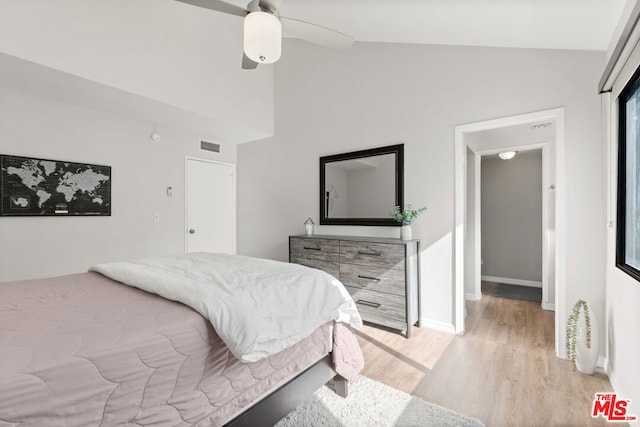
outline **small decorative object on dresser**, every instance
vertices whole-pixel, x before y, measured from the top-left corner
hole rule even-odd
[[[322,270],[332,275],[341,281],[353,298],[363,319],[367,322],[388,327],[402,331],[408,339],[411,333],[411,327],[419,321],[419,260],[420,244],[419,240],[342,236],[303,235],[289,237],[289,261]]]
[[[403,209],[399,206],[395,206],[391,209],[390,214],[401,226],[401,240],[412,240],[412,235],[411,224],[417,217],[420,213],[424,212],[428,208],[424,207],[412,210],[410,204]]]
[[[309,217],[305,222],[305,234],[308,235],[313,235],[314,233],[314,226],[315,224],[311,218]]]

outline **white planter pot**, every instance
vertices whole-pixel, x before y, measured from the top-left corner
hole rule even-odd
[[[401,226],[400,235],[402,240],[411,240],[412,238],[412,232],[411,225],[403,225]]]
[[[576,335],[576,359],[575,361],[577,370],[588,375],[592,375],[596,367],[599,355],[599,336],[598,323],[593,313],[590,309],[591,331],[591,347],[587,349],[587,343],[586,324],[584,310],[581,310],[579,314]]]

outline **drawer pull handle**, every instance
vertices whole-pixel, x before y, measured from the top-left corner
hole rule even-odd
[[[356,304],[359,304],[375,308],[379,308],[381,305],[380,303],[368,302],[370,301],[362,300],[358,300],[357,299]]]
[[[317,247],[310,247],[304,246],[303,248],[306,250],[310,250],[321,251],[321,248]]]
[[[373,277],[368,276],[358,275],[358,277],[363,279],[372,280],[377,282],[381,280],[381,279]]]
[[[377,256],[381,256],[382,254],[381,252],[369,251],[358,251],[358,254],[361,255]]]

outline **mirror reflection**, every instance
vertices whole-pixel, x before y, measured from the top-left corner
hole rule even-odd
[[[381,218],[388,217],[390,208],[396,203],[396,183],[395,179],[396,153],[333,162],[325,164],[325,218]]]
[[[403,182],[404,148],[403,144],[394,145],[320,157],[320,225],[398,226],[389,213],[393,206],[401,206],[403,202]]]

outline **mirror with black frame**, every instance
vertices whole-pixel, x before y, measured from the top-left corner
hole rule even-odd
[[[390,216],[389,212],[393,206],[403,206],[403,169],[404,165],[403,144],[320,157],[320,225],[358,225],[381,226],[398,226],[397,222]]]

